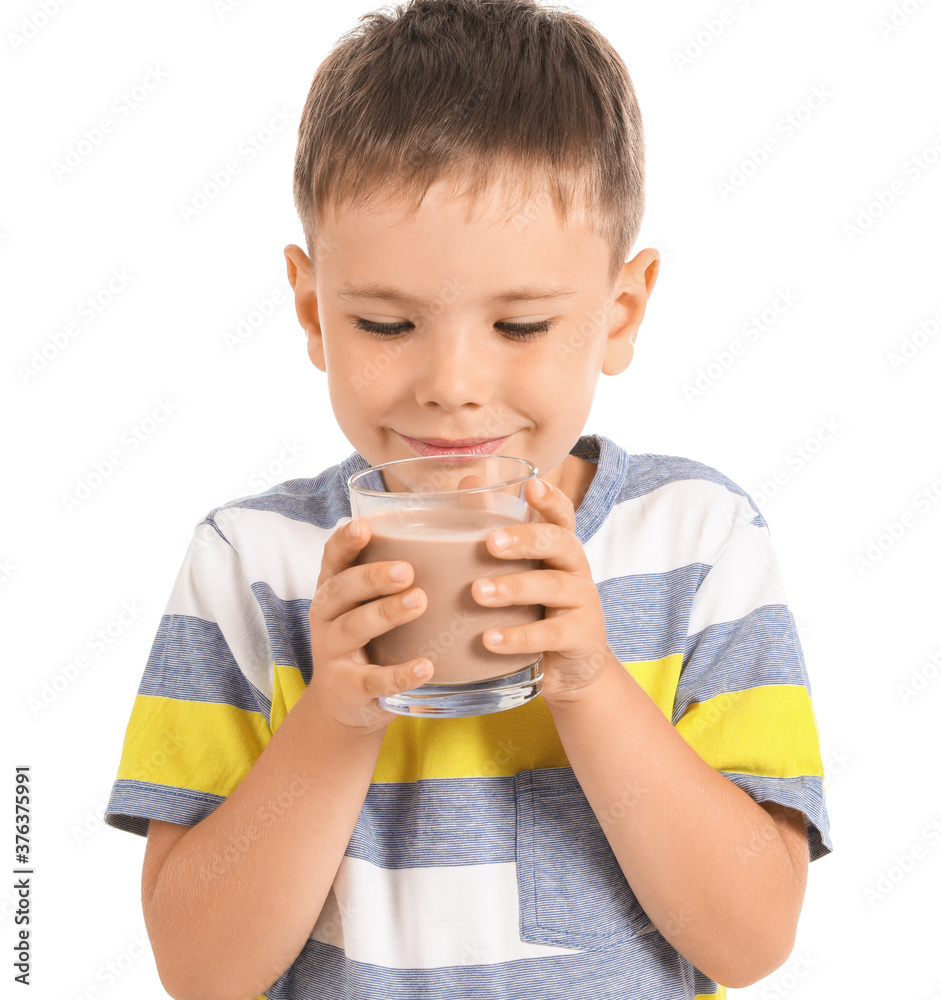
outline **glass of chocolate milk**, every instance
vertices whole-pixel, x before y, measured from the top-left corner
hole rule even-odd
[[[502,628],[543,619],[543,606],[486,607],[477,603],[470,590],[475,579],[525,571],[542,565],[538,560],[513,560],[494,557],[486,549],[486,539],[491,529],[538,520],[521,495],[525,482],[538,474],[527,460],[503,455],[453,454],[387,462],[352,475],[348,482],[353,517],[364,516],[369,522],[372,536],[356,562],[408,561],[414,568],[414,585],[426,592],[427,606],[418,618],[378,636],[365,647],[371,663],[388,666],[420,657],[430,659],[435,669],[431,681],[417,689],[379,700],[383,707],[398,714],[455,717],[482,715],[513,708],[534,698],[542,688],[541,655],[493,654],[482,643],[482,633],[489,628]]]

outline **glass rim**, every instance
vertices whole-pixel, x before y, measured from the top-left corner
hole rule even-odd
[[[529,460],[509,455],[482,455],[470,452],[444,456],[418,456],[388,462],[366,468],[350,475],[347,480],[348,491],[355,491],[362,496],[389,497],[400,497],[419,496],[423,498],[435,498],[498,491],[523,483],[538,476],[538,469]],[[380,472],[388,468],[409,463],[429,461],[441,461],[452,457],[472,457],[479,460],[505,459],[524,464],[529,470],[526,474],[499,483],[466,489],[417,491],[413,490],[403,492],[397,491],[367,489],[357,484],[355,481],[373,472]]]

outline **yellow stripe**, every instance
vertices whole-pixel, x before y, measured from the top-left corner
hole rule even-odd
[[[373,777],[373,782],[412,782],[425,778],[451,778],[481,776],[511,776],[524,769],[567,767],[568,762],[547,706],[542,698],[536,698],[524,705],[508,711],[481,716],[453,719],[423,719],[400,716],[389,725]]]
[[[301,671],[295,667],[278,665],[274,662],[274,670],[271,715],[271,728],[272,732],[276,731],[287,714],[300,698],[306,687]]]
[[[715,769],[746,774],[782,777],[809,775],[823,776],[818,732],[810,698],[806,688],[799,685],[768,685],[720,695],[700,703],[693,703],[675,727],[694,750]]]
[[[623,664],[629,672],[658,706],[667,719],[672,719],[672,714],[675,696],[683,660],[682,654],[675,654],[658,660],[650,661],[627,662]]]
[[[409,782],[425,778],[454,778],[478,776],[510,777],[522,770],[564,767],[569,765],[547,706],[541,697],[503,713],[460,719],[427,719],[400,717],[390,723],[373,778],[374,783]],[[666,715],[670,717],[682,660],[680,654],[662,660],[624,664]]]
[[[196,702],[138,694],[132,709],[117,777],[121,779],[146,781],[227,796],[245,776],[268,742],[271,734],[264,715],[223,704]]]
[[[713,994],[697,994],[693,1000],[726,1000],[727,997],[726,988],[720,985],[717,988],[717,992]]]

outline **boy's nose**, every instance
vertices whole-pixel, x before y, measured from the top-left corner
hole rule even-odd
[[[465,332],[442,331],[440,336],[433,337],[417,367],[415,378],[415,395],[420,404],[436,404],[450,412],[466,405],[484,405],[490,400],[496,378],[496,371],[479,339]]]

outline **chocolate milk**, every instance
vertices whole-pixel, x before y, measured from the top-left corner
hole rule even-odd
[[[470,590],[474,579],[524,571],[541,566],[540,561],[499,559],[488,553],[485,539],[492,529],[519,523],[499,513],[475,509],[409,511],[410,524],[402,526],[400,512],[370,516],[371,538],[356,562],[407,561],[414,567],[414,585],[426,592],[427,606],[418,619],[387,631],[366,646],[371,663],[388,666],[420,657],[429,658],[436,668],[430,684],[455,684],[479,682],[515,673],[532,663],[539,654],[503,655],[488,651],[480,638],[484,630],[532,622],[544,618],[543,606],[512,606],[491,609],[477,603]]]

